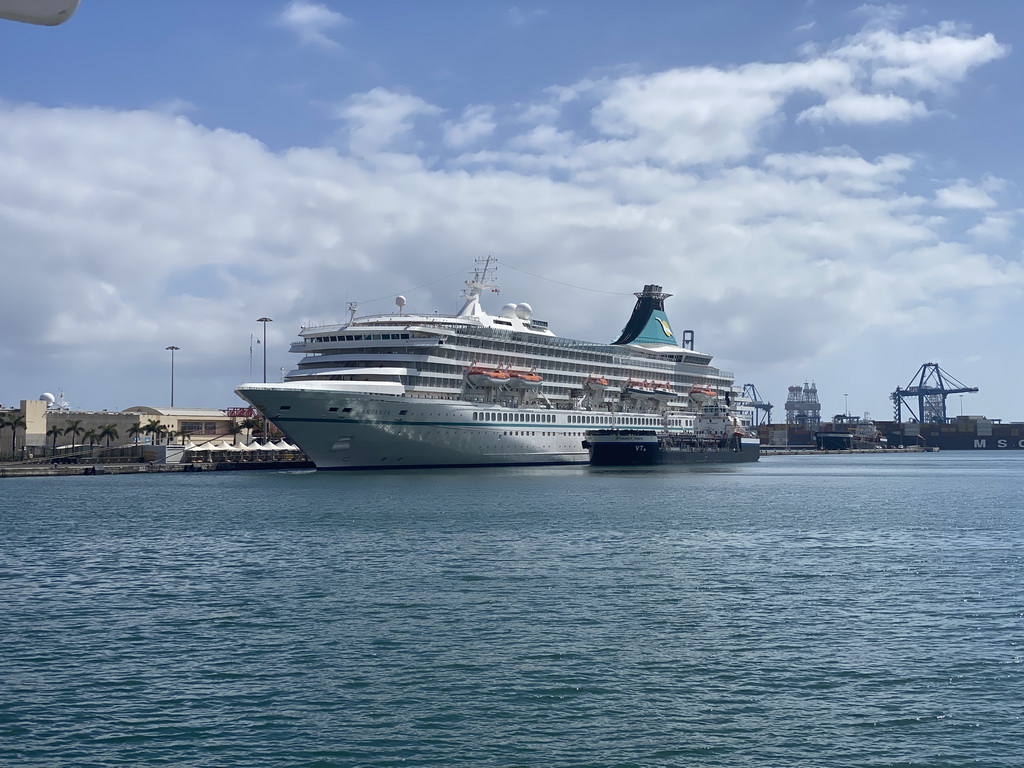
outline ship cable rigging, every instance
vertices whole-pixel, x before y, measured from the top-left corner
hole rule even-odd
[[[537,279],[578,290],[609,295],[622,296],[631,296],[631,293],[611,291],[590,288],[548,278],[518,267],[506,261],[494,257],[493,262],[530,276]],[[404,290],[400,294],[412,293],[452,279],[460,275],[475,271],[469,268],[463,268],[455,272],[422,285]],[[373,303],[391,298],[397,294],[390,293],[386,295],[367,300],[348,302],[349,312],[353,317],[357,306]]]
[[[619,296],[630,296],[634,293],[609,291],[584,287],[565,282],[559,281],[536,274],[515,266],[505,261],[495,258],[495,262],[514,270],[544,281],[583,291]]]

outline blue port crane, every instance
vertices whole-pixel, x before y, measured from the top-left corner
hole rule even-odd
[[[742,396],[749,400],[748,406],[754,410],[754,425],[771,424],[771,416],[772,404],[768,402],[763,401],[754,384],[748,383],[743,386]]]
[[[897,424],[902,422],[902,408],[906,407],[913,419],[921,423],[944,423],[948,422],[946,410],[946,397],[951,394],[968,393],[975,393],[979,391],[977,387],[968,387],[941,369],[937,363],[923,363],[906,388],[898,387],[890,396],[894,404],[894,417]],[[917,411],[915,412],[911,402],[915,398],[917,402]]]

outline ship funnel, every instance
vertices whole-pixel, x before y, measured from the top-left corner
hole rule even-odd
[[[634,343],[667,344],[679,345],[669,324],[664,308],[664,300],[672,295],[663,292],[660,285],[649,284],[644,286],[643,292],[635,293],[637,301],[630,318],[618,339],[611,343],[618,345]]]

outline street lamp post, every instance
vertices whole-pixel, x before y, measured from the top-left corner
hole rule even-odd
[[[848,394],[844,392],[844,412],[846,416],[849,416],[848,401]]]
[[[180,350],[179,347],[172,345],[165,348],[167,350],[171,352],[170,397],[170,406],[174,408],[174,352]]]
[[[273,321],[268,317],[261,317],[256,321],[263,324],[263,382],[267,384],[267,362],[266,355],[267,357],[266,336],[266,324]]]

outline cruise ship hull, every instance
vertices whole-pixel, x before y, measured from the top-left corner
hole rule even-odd
[[[481,414],[497,411],[478,404],[462,401],[413,398],[400,395],[336,391],[287,383],[275,385],[250,384],[238,388],[237,393],[264,414],[322,470],[362,470],[375,469],[586,464],[590,458],[583,446],[583,430],[567,423],[569,414],[551,409],[503,409],[499,414],[510,421],[480,421]]]

